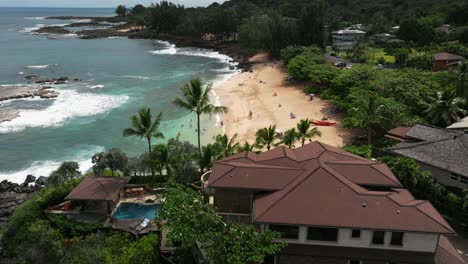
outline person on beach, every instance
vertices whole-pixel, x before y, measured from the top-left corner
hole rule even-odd
[[[249,119],[252,119],[253,113],[250,109],[249,115]]]

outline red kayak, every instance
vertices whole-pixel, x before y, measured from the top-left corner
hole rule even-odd
[[[336,122],[330,121],[323,121],[315,120],[310,122],[313,124],[319,126],[331,126],[336,124]]]

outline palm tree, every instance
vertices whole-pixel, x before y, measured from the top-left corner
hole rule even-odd
[[[371,145],[372,129],[377,126],[384,117],[383,115],[384,105],[380,103],[377,97],[373,95],[368,95],[370,96],[365,96],[361,98],[357,102],[357,107],[353,109],[356,114],[355,118],[357,123],[357,127],[362,128],[367,128],[368,144]]]
[[[464,62],[460,63],[455,71],[457,76],[457,87],[456,85],[457,91],[457,95],[462,98],[463,98],[468,101],[468,79],[467,81],[468,75],[468,61],[462,61]]]
[[[295,128],[293,128],[284,132],[284,134],[280,143],[285,145],[291,148],[298,139],[298,134]]]
[[[221,154],[220,152],[220,157],[223,158],[228,157],[234,154],[239,147],[239,143],[237,142],[236,141],[237,137],[237,133],[236,132],[230,139],[225,135],[217,135],[215,141],[216,139],[216,145],[220,148]]]
[[[243,152],[245,151],[250,152],[248,151],[253,151],[253,150],[256,146],[255,144],[251,144],[247,142],[243,142],[245,143],[241,146],[239,144],[238,150],[239,152]]]
[[[276,126],[274,125],[272,126],[266,127],[261,129],[257,131],[256,136],[256,145],[260,148],[262,148],[266,146],[267,150],[270,150],[272,145],[274,145],[274,141],[277,139],[276,132]]]
[[[297,137],[301,140],[302,146],[304,146],[306,139],[311,139],[316,136],[321,137],[321,133],[316,127],[312,128],[311,128],[309,119],[301,119],[297,125]]]
[[[139,136],[141,141],[142,138],[146,138],[148,144],[148,148],[150,155],[152,150],[151,147],[151,138],[164,138],[164,134],[159,131],[159,128],[162,116],[162,112],[159,113],[157,117],[153,120],[150,108],[143,108],[138,111],[138,115],[133,115],[130,119],[132,124],[132,128],[127,128],[123,130],[123,137],[134,136]]]
[[[197,114],[197,122],[198,144],[199,153],[201,154],[201,142],[200,119],[201,114],[212,114],[225,113],[228,111],[227,107],[221,106],[215,106],[210,103],[209,98],[209,94],[212,89],[212,84],[208,84],[205,88],[199,79],[191,80],[189,84],[185,84],[181,89],[185,100],[180,98],[176,98],[173,103],[180,107],[188,110]]]
[[[150,156],[150,158],[152,162],[159,172],[160,175],[162,175],[163,170],[166,170],[167,175],[171,175],[170,174],[172,170],[172,156],[170,151],[167,145],[165,144],[159,144],[155,146],[154,145],[153,151]]]
[[[202,151],[199,156],[198,159],[200,170],[201,174],[203,174],[206,168],[208,168],[212,166],[214,159],[215,161],[216,151],[215,147],[213,144],[209,144],[205,146],[203,146]]]
[[[456,96],[455,90],[451,89],[446,90],[437,92],[434,97],[429,97],[425,105],[426,109],[423,111],[426,113],[426,117],[432,124],[436,125],[440,125],[445,127],[449,125],[458,120],[459,120],[460,116],[466,114],[466,111],[462,108],[466,100]]]

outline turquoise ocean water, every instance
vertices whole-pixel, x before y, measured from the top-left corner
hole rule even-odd
[[[151,107],[154,113],[163,111],[163,120],[161,128],[167,139],[181,133],[181,138],[195,142],[195,123],[190,128],[191,120],[195,121],[194,116],[185,111],[174,106],[171,102],[175,97],[180,96],[180,87],[191,79],[196,77],[208,82],[218,83],[234,73],[229,68],[229,57],[212,51],[194,48],[179,48],[166,42],[151,40],[132,40],[124,38],[114,38],[91,40],[81,40],[72,35],[58,36],[49,36],[30,33],[34,29],[45,25],[70,23],[70,21],[50,20],[42,19],[47,16],[112,16],[113,9],[80,9],[0,8],[0,85],[28,84],[24,76],[37,75],[43,78],[66,77],[83,80],[56,87],[56,91],[61,93],[59,97],[51,100],[41,99],[30,99],[0,102],[0,111],[6,109],[20,109],[20,117],[10,122],[0,123],[0,180],[6,179],[17,182],[22,182],[27,174],[38,176],[46,176],[62,162],[68,160],[78,161],[83,172],[91,166],[90,158],[94,153],[113,147],[120,148],[131,156],[137,156],[147,149],[145,143],[135,139],[122,137],[122,130],[129,126],[129,116],[144,106]],[[208,133],[215,134],[221,130],[217,125],[219,118],[205,119],[203,124],[207,131],[204,137],[209,138]],[[213,99],[217,104],[217,98],[213,94]]]

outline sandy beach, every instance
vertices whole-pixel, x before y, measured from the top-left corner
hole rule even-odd
[[[243,72],[232,77],[215,89],[223,105],[229,107],[229,113],[223,116],[224,127],[227,135],[231,136],[237,133],[239,142],[246,142],[253,143],[258,129],[274,125],[283,132],[294,127],[302,119],[320,120],[331,106],[330,102],[316,97],[311,102],[308,95],[304,94],[302,85],[287,83],[287,74],[281,62],[269,60],[266,54],[260,53],[250,59],[253,64],[252,72]],[[350,139],[350,132],[341,127],[342,115],[333,113],[329,116],[338,124],[328,127],[317,127],[323,133],[320,138],[313,139],[335,146],[342,146],[348,143]],[[289,113],[294,113],[297,117],[293,120]],[[249,111],[254,115],[249,119]],[[297,147],[301,143],[296,143]]]

